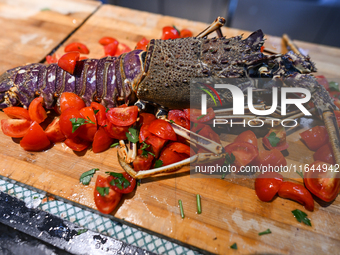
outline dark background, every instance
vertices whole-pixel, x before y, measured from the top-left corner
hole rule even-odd
[[[293,39],[327,45],[331,46],[340,47],[340,0],[101,0],[102,2],[145,11],[210,23],[218,16],[222,16],[226,18],[229,27],[252,31],[261,28],[265,34],[280,36],[285,32]]]

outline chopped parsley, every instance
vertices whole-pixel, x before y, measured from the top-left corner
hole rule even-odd
[[[104,196],[109,194],[109,187],[96,187],[96,189],[99,193],[100,195],[104,197]]]
[[[171,124],[176,123],[172,120],[169,120],[169,121]]]
[[[340,85],[336,82],[332,81],[333,82],[329,82],[329,87],[331,91],[340,91],[339,86]]]
[[[122,190],[124,187],[124,189],[128,188],[131,184],[124,176],[122,173],[109,172],[105,172],[108,174],[114,177],[114,178],[110,183],[110,185],[115,186],[119,189]]]
[[[304,212],[300,210],[297,209],[292,211],[293,215],[294,215],[298,222],[302,222],[307,225],[310,226],[312,226],[311,221],[310,223],[310,219],[307,218],[307,214]]]
[[[81,118],[71,118],[70,120],[72,124],[72,133],[74,133],[80,126],[88,124],[96,124],[93,121],[92,122],[88,116],[87,119]]]
[[[198,120],[206,116],[207,115],[200,115],[202,116],[198,116],[196,119]]]
[[[119,145],[118,141],[117,143],[113,143],[110,147],[112,148],[118,146]]]
[[[77,235],[80,235],[88,231],[88,229],[80,229],[79,231],[78,229]]]
[[[232,249],[233,249],[237,250],[238,248],[236,243],[233,244],[229,247]]]
[[[131,142],[136,143],[139,141],[139,134],[137,130],[138,129],[130,128],[127,130],[130,132],[126,132],[127,139]]]
[[[272,147],[276,147],[280,140],[281,139],[277,137],[275,133],[276,132],[272,132],[267,138],[268,138],[269,142],[270,143]]]
[[[95,173],[95,172],[99,170],[98,168],[94,168],[90,170],[83,173],[80,177],[80,182],[84,185],[88,185],[90,183],[91,179]]]
[[[155,163],[154,168],[158,168],[162,166],[163,165],[163,161],[158,159],[158,160],[155,161]]]
[[[270,229],[268,229],[262,232],[258,233],[259,236],[268,234],[272,233]]]
[[[94,110],[94,114],[97,114],[99,111],[100,110]]]
[[[235,157],[231,152],[231,155],[228,154],[230,153],[226,153],[225,159],[225,163],[226,165],[230,165],[234,163],[235,161]]]

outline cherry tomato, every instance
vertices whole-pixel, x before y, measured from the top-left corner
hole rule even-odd
[[[35,121],[34,121],[29,128],[28,132],[25,135],[20,142],[20,146],[25,150],[30,151],[41,151],[48,148],[50,146],[50,142],[47,136],[41,126]]]
[[[206,115],[202,115],[201,112],[201,110],[197,109],[186,109],[182,110],[185,112],[187,118],[191,120],[190,121],[197,123],[202,123],[207,122],[215,117],[215,114],[213,109],[212,108],[208,108],[207,110],[207,114]]]
[[[134,160],[133,163],[133,167],[135,171],[147,170],[151,169],[154,157],[150,154],[147,154],[147,156],[138,155]]]
[[[59,99],[60,104],[60,108],[61,112],[62,112],[71,107],[73,107],[79,110],[85,107],[86,106],[84,101],[77,95],[73,93],[69,92],[66,92],[62,93]]]
[[[72,132],[73,127],[71,122],[70,119],[74,118],[78,119],[79,118],[83,118],[83,117],[77,109],[73,107],[69,107],[71,108],[67,108],[65,111],[64,110],[60,116],[60,120],[59,123],[61,132],[67,137],[65,138],[72,138],[76,136],[82,131],[83,127],[84,126],[80,126],[75,132]]]
[[[149,127],[149,131],[153,134],[163,139],[165,139],[175,141],[177,140],[177,137],[175,132],[171,126],[167,121],[159,119],[157,119],[152,122]]]
[[[95,133],[97,132],[97,123],[95,115],[92,107],[90,106],[86,107],[85,107],[80,110],[80,113],[85,120],[89,120],[93,122],[94,124],[91,123],[83,125],[82,132],[79,133],[79,137],[85,140],[89,141],[93,141]]]
[[[116,177],[111,175],[107,177],[107,179],[110,185],[110,189],[111,188],[115,191],[123,194],[127,194],[133,191],[136,186],[136,179],[135,179],[125,172],[120,174],[119,173],[115,173],[122,176]],[[124,179],[128,181],[130,183],[125,189],[124,185]],[[123,183],[119,182],[122,181],[123,181]],[[118,182],[118,186],[117,184]]]
[[[59,58],[55,52],[53,55],[47,55],[46,57],[46,61],[48,64],[57,63]]]
[[[148,40],[144,37],[137,43],[137,44],[135,49],[139,49],[145,51],[146,51],[147,47],[147,46],[150,41]]]
[[[77,61],[79,61],[80,55],[80,54],[81,53],[72,51],[63,55],[58,61],[58,66],[71,74],[73,74],[76,66]]]
[[[88,57],[84,56],[80,56],[79,61],[88,59]]]
[[[83,139],[77,136],[76,137],[68,138],[63,142],[70,148],[75,151],[82,151],[86,149],[90,146],[90,142]]]
[[[116,41],[111,43],[110,43],[104,46],[104,50],[105,56],[115,56],[116,53],[118,48],[118,43],[119,45],[118,41]]]
[[[59,117],[55,117],[53,121],[49,124],[45,130],[45,133],[50,141],[54,143],[61,142],[65,140],[66,139],[65,135],[61,132],[59,122]]]
[[[291,199],[303,205],[307,209],[305,210],[313,211],[314,209],[314,201],[312,196],[308,190],[303,186],[302,185],[290,182],[282,182],[278,191],[278,195],[282,198],[286,198]]]
[[[117,126],[129,126],[136,122],[138,115],[138,107],[136,106],[129,106],[131,107],[118,108],[120,107],[113,108],[109,110],[106,114],[108,120],[113,124]]]
[[[314,161],[309,167],[309,172],[305,171],[304,176],[304,182],[307,189],[316,196],[324,201],[329,202],[333,201],[339,193],[340,187],[340,179],[338,175],[337,177],[338,172],[333,170],[336,169],[334,166],[332,171],[330,169],[331,165],[321,161]],[[320,168],[320,170],[311,170],[312,166],[314,166],[314,169]],[[327,169],[323,169],[326,165]]]
[[[43,122],[47,117],[47,114],[45,110],[42,105],[43,103],[43,97],[40,97],[36,98],[30,103],[28,111],[30,116],[30,119],[39,123]]]
[[[329,91],[329,84],[326,78],[324,77],[326,76],[320,75],[316,76],[315,77],[318,83],[324,87],[325,89]]]
[[[300,135],[302,139],[310,150],[315,151],[321,147],[329,142],[329,137],[326,128],[323,126],[316,126],[312,128],[301,133],[300,134]]]
[[[94,195],[94,200],[98,210],[102,213],[107,214],[111,213],[116,207],[118,204],[122,196],[122,193],[119,193],[108,187],[110,187],[110,186],[106,178],[99,175],[98,175],[95,186]],[[101,188],[109,188],[108,193],[103,196],[98,192],[98,187]]]
[[[270,150],[276,148],[274,149],[278,149],[280,151],[286,150],[289,146],[288,142],[286,140],[286,132],[284,127],[282,126],[276,126],[278,127],[271,128],[267,135],[262,139],[262,141],[265,147]],[[275,133],[275,136],[280,139],[276,146],[272,146],[268,138],[272,133]]]
[[[28,110],[21,107],[8,107],[3,109],[4,113],[9,117],[13,119],[25,119],[30,120],[30,118]]]
[[[78,42],[74,42],[72,43],[71,43],[67,45],[66,46],[64,50],[66,52],[78,52],[84,54],[89,54],[89,50],[86,45],[83,44]]]
[[[172,164],[183,160],[191,156],[189,155],[191,154],[187,155],[186,153],[178,153],[172,149],[169,147],[171,147],[171,143],[166,146],[165,146],[161,152],[159,159],[160,160],[163,162],[162,166],[164,166]]]
[[[115,38],[109,37],[102,37],[99,41],[100,44],[104,46],[109,44],[117,42],[118,44],[118,42]]]
[[[141,126],[145,124],[149,125],[147,124],[149,124],[157,118],[152,114],[148,113],[140,113],[139,116],[139,123]]]
[[[170,110],[168,114],[168,119],[173,121],[177,124],[189,130],[190,128],[190,121],[191,120],[187,119],[186,115],[183,111],[179,110]]]
[[[235,156],[235,160],[234,165],[237,167],[245,166],[248,164],[258,156],[258,152],[257,148],[253,145],[249,143],[245,142],[235,142],[230,144],[225,147],[225,151],[229,153],[230,156],[232,154],[231,153]]]
[[[106,129],[105,130],[109,135],[112,138],[120,140],[125,140],[127,139],[126,134],[128,132],[129,126],[125,127],[117,126],[111,123],[110,121],[106,120],[106,125],[102,126]]]
[[[3,133],[8,136],[15,138],[20,138],[24,136],[28,131],[30,127],[32,122],[30,120],[24,119],[2,119],[1,122],[1,128]]]
[[[115,56],[119,56],[124,53],[127,53],[131,51],[131,48],[128,46],[122,43],[119,43],[117,50],[115,54]]]
[[[105,130],[105,128],[100,126],[97,132],[95,133],[94,138],[92,145],[92,149],[94,153],[98,153],[106,150],[109,149],[114,139],[110,137],[108,133]]]
[[[95,110],[93,111],[98,111],[95,114],[98,124],[99,125],[101,126],[106,125],[106,124],[105,120],[107,119],[106,116],[106,108],[102,105],[96,102],[91,102],[91,104],[90,106]],[[104,123],[105,121],[105,124]]]
[[[275,148],[269,151],[265,150],[263,150],[259,151],[259,155],[253,160],[251,164],[253,165],[260,166],[274,166],[272,167],[279,166],[286,166],[287,164],[287,162],[285,158],[282,153],[277,149]]]
[[[190,157],[191,153],[190,146],[186,145],[182,143],[176,142],[171,142],[173,143],[169,143],[169,145],[167,147],[171,150],[178,153],[185,154],[189,157]]]
[[[194,34],[190,31],[192,30],[186,29],[182,29],[180,32],[180,36],[181,38],[192,37],[193,35]]]
[[[178,30],[171,26],[164,26],[162,30],[162,34],[161,38],[162,40],[175,39],[180,38],[180,36]]]
[[[255,190],[256,194],[260,200],[264,202],[268,202],[272,200],[279,190],[280,186],[283,181],[283,177],[281,174],[274,172],[266,172],[261,174],[256,178],[255,183]]]
[[[139,138],[139,142],[142,143],[144,140],[147,144],[151,145],[153,153],[155,154],[156,158],[159,156],[161,150],[164,146],[167,141],[166,139],[163,139],[154,135],[149,131],[149,126],[151,125],[143,125],[140,130]]]
[[[245,131],[240,134],[235,138],[234,142],[247,142],[253,145],[257,148],[258,148],[258,145],[256,136],[253,131],[249,130],[248,130],[246,131]]]
[[[322,161],[331,164],[336,164],[336,162],[333,153],[332,147],[330,142],[322,146],[314,153],[313,157],[315,161]]]

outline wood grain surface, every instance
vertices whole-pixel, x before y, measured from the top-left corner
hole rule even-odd
[[[249,254],[257,253],[264,254],[340,254],[340,197],[328,205],[317,201],[314,212],[308,212],[298,203],[285,199],[277,198],[271,203],[260,202],[254,191],[254,180],[249,178],[228,178],[223,180],[218,178],[194,178],[187,173],[174,173],[167,177],[145,179],[132,195],[125,196],[118,207],[112,214],[116,217],[145,228],[213,253],[224,254],[234,253]],[[93,200],[94,178],[88,187],[79,184],[79,178],[82,173],[92,168],[100,168],[99,174],[104,175],[105,171],[124,171],[117,162],[116,148],[95,155],[91,150],[77,154],[63,144],[57,144],[52,148],[44,152],[27,152],[21,149],[18,139],[13,139],[0,133],[0,174],[7,177],[91,208],[96,208]],[[189,27],[196,35],[208,25],[202,23],[111,6],[103,5],[65,43],[80,41],[86,43],[90,50],[90,57],[98,58],[104,55],[103,48],[97,41],[104,36],[111,36],[133,48],[142,37],[150,38],[160,38],[162,26],[174,25],[180,29]],[[299,133],[312,126],[323,124],[320,120],[300,119],[298,126],[287,130],[287,139],[290,145],[286,154],[288,165],[299,165],[313,162],[313,152],[308,150],[299,137]],[[296,42],[299,46],[308,51],[319,69],[319,73],[329,76],[339,78],[340,58],[340,49],[332,48],[308,43]],[[291,212],[296,208],[306,212],[312,223],[312,227],[297,222]],[[279,51],[284,51],[280,38],[267,36],[266,46]],[[222,134],[223,145],[230,143],[242,129]],[[223,32],[230,37],[242,33],[246,36],[249,32],[233,29],[223,28]],[[196,214],[196,194],[200,194],[202,201],[202,214]],[[302,183],[300,176],[292,171],[283,175],[287,178]],[[185,219],[181,219],[178,205],[179,198],[183,201]],[[259,237],[258,233],[269,228],[273,233]],[[262,147],[260,135],[264,135],[268,130],[260,130],[258,143]],[[238,247],[237,251],[231,250],[229,246],[236,242]],[[4,113],[0,111],[0,119],[7,118]],[[63,46],[56,52],[63,54]]]

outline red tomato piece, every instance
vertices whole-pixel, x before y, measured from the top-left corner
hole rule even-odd
[[[139,49],[145,51],[146,51],[147,47],[147,45],[148,45],[150,41],[148,40],[144,37],[137,43],[135,50],[136,48],[136,50]]]
[[[131,51],[131,48],[125,44],[121,43],[119,43],[115,56],[119,56],[124,53],[127,53]]]
[[[147,156],[138,155],[134,160],[133,163],[133,167],[135,171],[138,171],[147,170],[151,169],[154,157],[150,154],[147,154]]]
[[[37,98],[36,98],[30,103],[28,111],[30,116],[30,119],[39,123],[43,122],[47,117],[47,114],[42,104],[43,104],[43,97],[39,97]]]
[[[166,146],[165,146],[161,152],[159,159],[160,160],[163,162],[162,166],[164,166],[172,164],[183,160],[191,156],[190,155],[190,154],[188,155],[184,153],[178,153],[172,149],[170,148],[171,144],[171,143]]]
[[[61,142],[65,140],[66,139],[65,135],[61,132],[59,122],[59,117],[55,117],[53,121],[49,124],[45,130],[45,133],[50,141],[54,143]]]
[[[106,129],[105,130],[109,135],[111,137],[115,139],[121,140],[125,140],[127,139],[126,134],[128,132],[129,126],[125,127],[117,126],[111,123],[110,121],[106,120],[106,125],[102,126]]]
[[[61,132],[67,137],[65,138],[72,138],[78,135],[81,131],[83,127],[84,126],[80,126],[75,132],[72,132],[73,127],[71,122],[70,119],[74,118],[79,119],[77,118],[82,118],[84,117],[80,114],[79,110],[73,107],[71,107],[64,110],[60,116],[60,118],[59,123]]]
[[[326,128],[323,126],[316,126],[312,128],[301,133],[300,132],[300,136],[304,142],[310,150],[315,151],[321,147],[329,142],[329,137]]]
[[[72,51],[63,55],[58,61],[58,66],[71,74],[73,74],[76,66],[77,61],[79,61],[80,55],[80,53],[78,52]]]
[[[267,135],[262,139],[262,141],[264,145],[267,149],[271,150],[275,148],[281,151],[286,150],[289,146],[288,142],[286,140],[286,132],[284,127],[282,126],[276,126],[278,127],[271,128]],[[275,137],[279,138],[280,139],[276,146],[273,146],[270,142],[268,138],[273,133],[275,133]]]
[[[315,77],[318,83],[324,87],[325,89],[329,91],[329,84],[326,78],[324,77],[326,76],[320,75],[316,76]]]
[[[308,190],[302,185],[290,182],[282,182],[278,191],[278,195],[282,198],[286,198],[291,199],[303,205],[304,205],[305,209],[311,211],[315,210],[314,209],[314,201],[312,196]]]
[[[52,54],[54,55],[47,55],[46,57],[46,61],[48,64],[57,63],[58,61],[58,57],[56,53]]]
[[[243,132],[235,138],[234,142],[247,142],[253,145],[257,148],[258,148],[258,145],[256,136],[253,131],[249,130]]]
[[[315,161],[322,161],[331,164],[336,164],[336,162],[333,153],[332,147],[330,142],[322,146],[314,153],[313,157]]]
[[[198,135],[200,135],[216,142],[217,143],[221,144],[220,138],[218,134],[215,132],[214,131],[209,125],[204,125],[204,126],[198,133]]]
[[[147,125],[149,124],[157,118],[152,114],[148,113],[140,113],[139,116],[140,120],[139,118],[139,123],[141,126],[145,124]]]
[[[95,186],[94,195],[94,200],[98,210],[102,213],[107,214],[111,213],[116,207],[118,204],[122,196],[122,193],[119,193],[110,188],[110,186],[106,178],[99,175],[98,175]],[[99,192],[97,188],[102,188],[108,188],[108,194],[104,193],[106,195],[102,196]]]
[[[283,181],[283,177],[281,174],[274,172],[266,172],[261,174],[256,178],[255,183],[255,190],[256,194],[260,200],[264,202],[268,202],[272,200],[279,190],[280,186]]]
[[[156,158],[159,156],[161,150],[164,146],[167,141],[167,140],[154,135],[149,131],[149,126],[151,125],[143,125],[140,130],[139,138],[139,142],[142,143],[144,140],[147,144],[151,145],[153,153],[155,154]]]
[[[124,194],[127,194],[131,192],[135,189],[136,185],[136,179],[135,179],[131,176],[125,172],[123,173],[113,173],[120,176],[119,177],[113,176],[111,175],[107,177],[107,179],[110,185],[110,188],[117,192]],[[124,180],[127,180],[130,184],[126,187],[124,187],[124,182],[128,183]],[[120,182],[122,181],[123,183]],[[120,187],[121,184],[121,189]],[[118,186],[117,184],[118,182]]]
[[[335,116],[339,127],[340,127],[340,111],[334,111]]]
[[[104,50],[105,56],[114,56],[116,54],[118,47],[118,43],[119,45],[118,41],[116,41],[111,43],[110,43],[104,46]]]
[[[171,126],[167,121],[159,119],[157,119],[152,122],[149,127],[149,131],[153,134],[163,139],[175,141],[177,140],[177,137],[175,132]]]
[[[269,151],[265,150],[259,151],[259,155],[253,160],[251,164],[253,164],[251,165],[273,167],[278,166],[286,166],[287,164],[287,162],[281,151],[280,151],[276,149],[273,149]]]
[[[86,149],[90,146],[90,142],[83,139],[77,136],[76,137],[68,138],[63,142],[70,148],[75,151],[82,151]]]
[[[197,123],[202,123],[207,122],[213,119],[215,116],[214,110],[212,108],[208,108],[207,110],[207,114],[206,115],[202,115],[201,112],[201,110],[197,109],[186,109],[182,110],[185,112],[187,118],[191,120],[190,121]]]
[[[21,107],[8,107],[3,109],[4,113],[9,117],[13,119],[25,119],[30,120],[30,118],[28,110]]]
[[[41,151],[48,148],[50,146],[50,142],[47,136],[41,126],[35,121],[34,121],[29,128],[28,132],[25,135],[20,142],[20,146],[25,150],[30,151]]]
[[[79,110],[85,107],[86,106],[84,101],[77,95],[74,93],[69,92],[65,92],[63,93],[62,93],[59,99],[60,107],[61,112],[62,112],[71,107],[73,107]]]
[[[8,136],[15,138],[20,138],[24,136],[28,131],[30,127],[32,122],[30,120],[24,119],[2,119],[1,122],[1,128],[3,133]]]
[[[340,187],[340,178],[337,178],[337,170],[334,166],[332,171],[330,169],[331,165],[321,161],[314,161],[309,167],[309,171],[305,171],[304,176],[304,182],[307,189],[316,196],[324,201],[329,202],[333,201],[339,193]],[[320,170],[315,170],[311,170],[312,166],[316,169],[320,166]],[[324,167],[328,167],[325,169]]]
[[[97,121],[98,125],[102,126],[107,124],[105,120],[107,119],[106,116],[106,108],[102,105],[96,102],[91,102],[91,105],[90,105],[94,110],[96,112],[95,114]]]
[[[181,38],[192,37],[193,35],[192,31],[188,29],[182,29],[180,32],[180,36]]]
[[[190,128],[190,121],[191,120],[187,119],[186,115],[183,111],[179,110],[170,110],[168,114],[168,119],[173,121],[177,124],[189,130]]]
[[[117,126],[130,126],[134,123],[136,122],[138,115],[138,107],[136,106],[132,106],[128,107],[120,108],[121,107],[112,108],[106,113],[107,119],[113,124]]]
[[[114,139],[110,137],[108,133],[105,130],[105,128],[100,126],[97,132],[95,133],[94,138],[92,145],[92,149],[94,153],[98,153],[106,150],[109,149]]]
[[[255,159],[258,155],[258,151],[256,147],[253,145],[249,143],[245,142],[235,142],[230,144],[225,147],[225,151],[231,155],[231,153],[235,156],[235,160],[234,165],[237,167],[245,166]]]
[[[85,124],[82,129],[82,132],[79,133],[79,137],[85,140],[89,141],[93,141],[95,133],[97,132],[97,123],[95,115],[92,107],[90,106],[86,107],[85,107],[80,110],[80,113],[85,120],[89,120],[89,119],[95,124],[89,123],[90,124]]]
[[[180,34],[179,34],[178,30],[171,26],[164,26],[162,30],[162,34],[161,38],[162,40],[175,39],[180,38]]]
[[[102,37],[99,41],[100,44],[104,46],[109,44],[117,42],[118,44],[118,42],[115,38],[109,37]]]
[[[79,61],[88,59],[89,58],[85,56],[81,56],[79,59]]]
[[[178,153],[185,154],[189,157],[190,157],[191,153],[190,146],[186,145],[182,143],[177,142],[173,142],[171,143],[170,143],[167,147],[171,150]]]
[[[89,54],[89,50],[86,45],[83,44],[78,42],[74,42],[72,43],[71,43],[67,45],[66,46],[64,50],[66,52],[78,52],[84,54]]]

